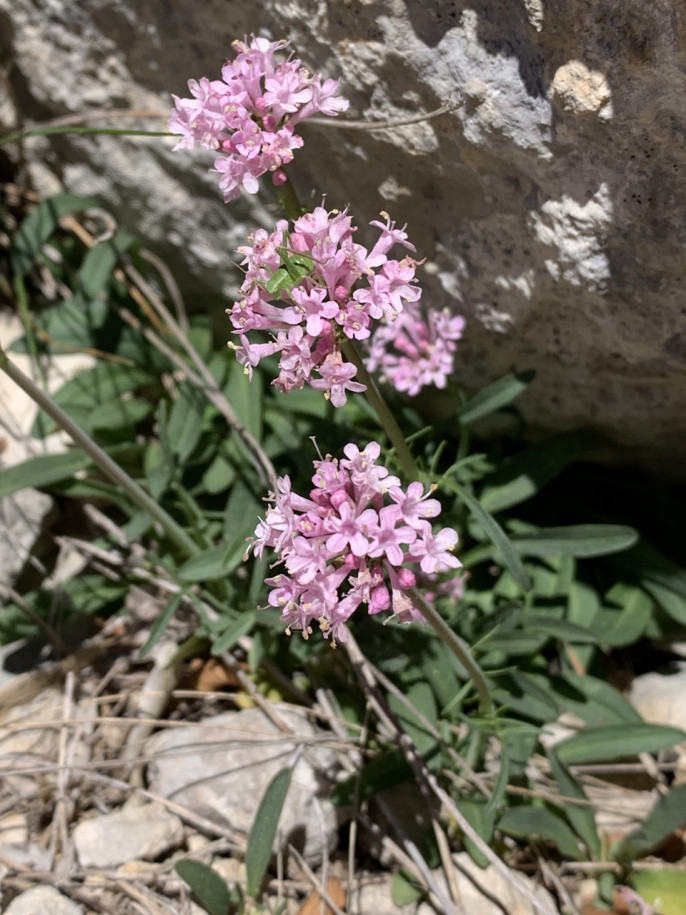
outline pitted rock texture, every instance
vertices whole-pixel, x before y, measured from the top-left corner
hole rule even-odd
[[[451,306],[469,319],[457,375],[468,388],[475,388],[510,370],[536,369],[536,380],[520,403],[527,420],[541,429],[566,429],[585,423],[609,434],[632,458],[683,471],[686,436],[686,309],[683,278],[686,237],[686,115],[686,10],[680,0],[582,0],[474,0],[431,4],[420,0],[266,0],[258,6],[241,0],[209,0],[205,3],[121,0],[0,0],[0,45],[12,95],[25,120],[41,120],[96,108],[134,108],[167,114],[171,92],[185,96],[187,78],[217,77],[233,38],[256,32],[275,38],[287,37],[308,67],[341,79],[341,90],[353,103],[346,117],[386,121],[436,109],[446,98],[462,99],[461,107],[430,121],[371,132],[334,126],[304,125],[305,144],[290,170],[303,195],[339,208],[347,204],[361,227],[383,210],[408,227],[424,265],[425,302],[431,307]],[[99,194],[126,228],[141,232],[172,265],[189,303],[224,311],[215,293],[236,285],[230,262],[254,224],[271,225],[274,211],[250,197],[225,207],[211,175],[212,155],[171,151],[172,139],[68,138],[28,140],[26,154],[43,187],[53,175],[71,191]],[[164,129],[162,117],[123,121]]]

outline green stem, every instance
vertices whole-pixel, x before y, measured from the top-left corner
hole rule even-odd
[[[135,136],[157,136],[162,137],[175,135],[167,131],[139,130],[124,128],[76,127],[72,126],[32,128],[13,132],[0,137],[0,147],[12,142],[20,141],[29,137],[65,134],[94,135]]]
[[[494,709],[489,689],[483,673],[478,665],[474,660],[467,644],[452,630],[435,609],[415,587],[409,590],[412,600],[419,608],[424,617],[444,643],[452,652],[467,672],[478,695],[480,713],[487,718],[493,717]]]
[[[272,190],[282,208],[289,219],[295,220],[302,216],[305,211],[298,198],[297,194],[293,185],[287,176],[285,183],[278,185],[271,185]]]
[[[134,503],[147,513],[160,525],[177,548],[190,558],[200,553],[200,548],[166,511],[133,480],[44,392],[26,375],[13,364],[0,345],[0,368],[42,409],[54,420],[112,481],[127,493]]]
[[[401,430],[395,418],[378,389],[375,382],[367,370],[361,357],[352,340],[347,339],[342,342],[341,346],[346,356],[357,368],[357,380],[366,385],[365,396],[374,410],[381,425],[395,449],[398,460],[405,475],[410,482],[419,481],[420,477],[419,471]]]

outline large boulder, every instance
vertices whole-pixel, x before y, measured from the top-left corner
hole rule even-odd
[[[338,78],[352,105],[345,117],[381,120],[404,118],[437,108],[447,97],[462,98],[462,106],[433,120],[373,132],[315,125],[303,126],[306,144],[291,168],[298,187],[338,207],[349,204],[359,226],[386,210],[400,223],[406,221],[425,266],[426,300],[432,308],[449,305],[469,318],[458,369],[459,380],[474,388],[512,369],[535,368],[538,377],[521,403],[528,420],[541,428],[560,429],[588,423],[608,433],[634,457],[680,468],[686,439],[686,328],[683,289],[686,201],[683,101],[686,85],[686,22],[680,1],[608,0],[477,0],[433,4],[418,0],[268,0],[256,6],[248,1],[93,0],[85,5],[61,0],[0,0],[0,44],[14,100],[24,119],[35,121],[100,108],[134,108],[166,114],[171,91],[184,96],[188,77],[217,76],[233,39],[254,32],[288,39],[308,67]],[[224,206],[209,169],[212,155],[171,151],[173,140],[100,137],[30,139],[25,148],[36,177],[54,175],[71,190],[99,194],[127,228],[134,228],[173,261],[176,275],[191,302],[236,284],[230,269],[234,250],[256,222],[271,223],[270,210],[253,197]],[[162,117],[121,121],[162,128]]]

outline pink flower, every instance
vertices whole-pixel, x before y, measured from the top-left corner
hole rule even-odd
[[[253,37],[251,41],[236,41],[232,44],[238,53],[233,61],[227,61],[222,70],[222,80],[189,80],[188,85],[193,98],[186,99],[172,96],[175,106],[169,121],[169,130],[182,137],[173,149],[193,148],[195,143],[221,153],[215,162],[215,169],[221,176],[219,183],[226,202],[238,196],[241,189],[250,194],[257,193],[259,176],[271,171],[274,184],[284,183],[286,177],[281,168],[293,159],[293,151],[303,145],[303,140],[294,130],[295,126],[308,117],[318,114],[334,116],[347,109],[349,104],[344,98],[335,96],[338,82],[310,75],[296,58],[276,63],[275,53],[288,45],[285,41],[269,42],[266,38]]]
[[[369,341],[367,366],[369,370],[378,372],[382,381],[389,383],[399,391],[414,396],[425,386],[433,385],[439,388],[445,388],[448,378],[452,374],[457,341],[461,338],[465,324],[464,317],[451,315],[446,309],[440,312],[430,311],[425,319],[415,301],[405,305],[393,324],[388,325],[378,324]],[[396,289],[402,288],[398,273],[396,279]]]
[[[266,546],[276,550],[287,571],[266,580],[270,589],[269,604],[280,608],[287,631],[300,630],[307,639],[316,620],[325,636],[335,641],[346,641],[348,619],[364,604],[372,615],[389,609],[402,622],[422,619],[407,590],[415,586],[419,570],[434,579],[437,572],[459,568],[460,562],[450,551],[457,543],[457,533],[445,527],[434,536],[429,523],[420,515],[438,515],[437,500],[427,499],[420,482],[411,483],[406,492],[379,462],[380,446],[374,441],[361,451],[352,443],[345,446],[343,459],[326,458],[314,462],[313,489],[308,499],[293,493],[287,476],[276,481],[276,492],[269,495],[270,508],[256,529],[252,548],[259,557]],[[384,505],[386,495],[392,502]]]
[[[411,546],[410,553],[413,559],[419,561],[421,570],[426,574],[432,574],[438,572],[448,571],[452,568],[458,568],[461,564],[457,558],[450,552],[457,544],[457,534],[453,529],[443,528],[435,536],[426,522],[422,534]]]
[[[343,359],[342,340],[368,338],[374,321],[394,321],[406,305],[415,305],[421,294],[414,277],[416,262],[407,257],[398,262],[388,256],[393,243],[409,247],[404,229],[397,229],[392,221],[371,223],[383,233],[371,253],[353,239],[356,229],[348,212],[328,212],[321,206],[295,220],[291,232],[286,221],[279,221],[271,235],[261,228],[240,251],[244,256],[245,279],[241,288],[244,297],[229,311],[234,331],[239,337],[241,345],[229,344],[236,350],[238,360],[251,371],[263,356],[279,353],[279,374],[273,384],[285,391],[308,384],[325,393],[335,407],[345,405],[348,392],[362,393],[366,387],[356,379],[357,367]],[[254,343],[247,335],[252,331],[269,331],[272,343]]]

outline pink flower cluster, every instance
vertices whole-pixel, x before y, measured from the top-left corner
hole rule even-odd
[[[279,374],[273,383],[284,392],[308,384],[322,390],[336,407],[346,403],[346,391],[360,392],[366,389],[364,384],[353,380],[358,370],[352,363],[344,361],[340,346],[340,336],[362,341],[370,336],[373,321],[394,322],[407,303],[419,301],[422,292],[415,282],[416,261],[409,257],[399,260],[388,259],[388,252],[397,243],[415,252],[404,230],[396,228],[385,213],[386,223],[374,221],[370,224],[381,232],[371,251],[352,239],[356,228],[347,212],[327,212],[322,206],[296,220],[289,234],[287,221],[280,221],[271,234],[261,228],[251,238],[252,246],[238,249],[245,257],[246,274],[241,290],[244,296],[229,312],[234,331],[239,337],[241,345],[231,344],[248,373],[266,356],[279,353]],[[266,287],[281,270],[285,281],[278,292],[270,293]],[[253,331],[268,331],[272,338],[267,342],[251,342],[247,335]],[[288,271],[290,262],[297,264],[298,278],[290,281]]]
[[[326,458],[314,462],[313,488],[308,498],[293,493],[288,475],[277,479],[276,492],[269,495],[271,506],[255,531],[254,552],[259,557],[266,546],[276,550],[287,571],[268,579],[270,605],[280,608],[288,630],[301,630],[305,639],[312,631],[311,623],[317,620],[324,635],[344,643],[347,637],[346,622],[361,604],[366,604],[371,615],[389,609],[401,622],[422,618],[406,591],[415,585],[418,574],[434,579],[436,574],[458,568],[461,564],[451,551],[457,543],[457,533],[446,527],[434,534],[429,520],[440,514],[440,502],[427,496],[421,483],[411,482],[405,491],[378,461],[380,445],[372,441],[362,452],[353,444],[345,445],[345,459]]]
[[[192,99],[173,96],[175,107],[169,122],[169,131],[182,136],[174,149],[193,148],[196,143],[221,153],[215,162],[215,170],[221,175],[219,183],[226,202],[238,196],[242,189],[251,194],[257,193],[259,176],[271,170],[275,185],[287,180],[282,168],[293,159],[293,150],[303,146],[303,139],[293,130],[297,124],[314,114],[335,115],[348,109],[349,101],[334,94],[338,87],[337,81],[329,79],[322,83],[320,76],[308,74],[297,58],[276,63],[275,53],[288,45],[285,41],[270,42],[264,38],[254,36],[250,42],[234,41],[237,57],[223,66],[221,80],[189,80],[188,84]]]
[[[461,338],[465,324],[464,317],[453,315],[446,309],[439,312],[429,312],[425,320],[417,304],[411,303],[398,317],[394,324],[377,326],[368,344],[366,365],[369,371],[378,372],[381,380],[390,384],[397,390],[415,396],[421,388],[429,385],[444,388],[453,370],[456,341]]]

